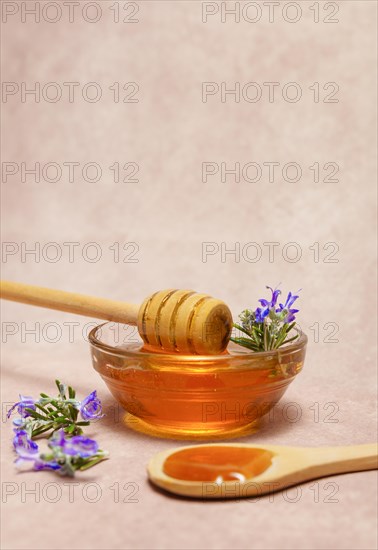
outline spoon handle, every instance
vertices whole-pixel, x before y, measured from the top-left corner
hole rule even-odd
[[[378,468],[378,443],[347,446],[333,447],[313,448],[309,449],[309,460],[312,467],[317,469],[318,476],[357,471],[369,470]]]
[[[127,324],[136,325],[137,321],[139,307],[137,305],[84,295],[52,289],[8,281],[1,281],[1,298],[4,299],[66,312]]]

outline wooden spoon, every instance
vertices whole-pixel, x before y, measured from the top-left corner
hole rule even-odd
[[[342,473],[377,469],[378,443],[361,445],[333,447],[288,447],[271,445],[223,444],[189,446],[172,449],[158,453],[151,460],[147,469],[150,480],[155,484],[171,493],[191,497],[212,499],[217,498],[236,498],[256,496],[277,491],[309,480]]]
[[[138,326],[139,334],[147,345],[165,350],[170,353],[175,352],[190,354],[219,354],[227,347],[232,328],[232,315],[226,304],[205,294],[199,294],[189,290],[168,290],[157,292],[145,299],[141,306],[133,304],[29,285],[7,281],[0,281],[1,298],[47,308]]]

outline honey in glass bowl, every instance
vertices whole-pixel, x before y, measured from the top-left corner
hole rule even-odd
[[[295,342],[275,350],[257,353],[232,343],[223,354],[215,356],[168,354],[146,348],[142,341],[120,343],[120,325],[106,323],[94,328],[89,335],[93,365],[105,382],[115,398],[128,413],[127,425],[151,435],[181,439],[206,439],[220,437],[234,437],[250,433],[256,426],[256,421],[268,412],[280,399],[296,375],[301,371],[305,357],[307,338],[302,332]]]

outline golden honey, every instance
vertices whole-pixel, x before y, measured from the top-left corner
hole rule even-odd
[[[224,354],[216,356],[185,355],[157,353],[143,347],[142,343],[125,343],[115,342],[114,331],[109,323],[93,329],[89,337],[94,367],[104,380],[114,397],[129,414],[128,426],[157,436],[190,439],[234,436],[252,430],[257,420],[269,411],[279,400],[303,365],[307,338],[302,334],[296,343],[272,352],[255,353],[231,343]]]
[[[244,481],[252,478],[264,472],[272,463],[273,454],[269,450],[232,446],[209,446],[203,445],[203,446],[180,450],[170,455],[165,461],[163,465],[163,470],[166,475],[178,479],[186,481],[212,482],[221,483],[225,481]]]

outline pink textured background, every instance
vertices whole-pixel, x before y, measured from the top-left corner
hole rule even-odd
[[[74,22],[21,22],[19,13],[2,25],[3,80],[9,82],[98,82],[104,92],[101,101],[92,104],[82,100],[34,103],[15,94],[3,104],[3,161],[21,163],[98,162],[104,171],[100,182],[90,183],[77,176],[74,182],[21,181],[19,174],[2,183],[4,221],[3,240],[15,246],[56,243],[66,251],[57,263],[18,254],[2,256],[3,278],[137,302],[159,288],[193,288],[224,299],[236,315],[244,306],[255,304],[266,284],[282,283],[283,290],[302,288],[300,324],[310,337],[305,368],[278,406],[274,422],[266,421],[260,432],[242,441],[294,445],[344,445],[370,442],[376,439],[376,388],[374,301],[375,256],[374,213],[376,160],[375,117],[375,32],[376,4],[372,1],[339,1],[338,24],[314,23],[309,1],[300,2],[304,16],[294,25],[283,20],[279,6],[274,23],[267,22],[267,9],[257,24],[220,22],[219,14],[201,23],[201,1],[139,1],[139,24],[113,23],[110,2],[100,2],[103,16],[97,24],[86,23],[79,14]],[[15,495],[3,495],[2,540],[5,549],[246,549],[376,549],[376,472],[343,475],[301,486],[298,500],[296,489],[254,501],[201,502],[172,498],[155,490],[146,480],[145,465],[154,453],[177,444],[128,431],[114,412],[114,401],[91,368],[88,346],[82,334],[89,319],[3,302],[2,421],[2,488],[13,487]],[[108,416],[90,431],[111,454],[111,460],[75,478],[74,496],[70,499],[68,481],[47,473],[15,473],[10,442],[11,424],[5,421],[4,411],[21,393],[29,395],[52,391],[56,376],[74,385],[82,397],[97,387]],[[217,95],[202,103],[201,87],[203,82],[300,82],[304,94],[298,103],[268,102],[266,92],[258,103],[221,101]],[[222,181],[215,176],[202,183],[201,163],[298,162],[304,171],[301,181],[289,184],[280,177],[270,184],[265,173],[260,183]],[[204,241],[228,244],[258,242],[265,252],[258,263],[216,254],[203,263],[200,250]],[[139,183],[115,183],[108,167],[116,161],[139,163]],[[139,83],[138,103],[113,103],[109,85],[132,81]],[[338,82],[338,103],[315,103],[308,87],[315,83]],[[309,165],[336,162],[340,167],[338,183],[314,183]],[[337,263],[315,262],[309,247],[318,242],[321,249],[329,241],[338,244]],[[138,243],[136,263],[115,262],[111,246],[115,243]],[[103,253],[98,262],[90,263],[80,254],[88,242],[96,242]],[[283,260],[282,247],[295,241],[303,252],[297,263]],[[282,413],[284,404],[294,403],[301,415],[295,423]],[[124,483],[138,484],[137,502],[128,502]],[[64,242],[79,242],[73,263],[69,261]],[[328,323],[338,324],[337,342],[327,343]],[[270,263],[264,242],[279,242],[274,260]],[[59,325],[62,336],[53,344],[54,332],[48,322]],[[68,332],[68,322],[78,322],[72,342]],[[314,323],[320,323],[319,343],[314,341]],[[40,339],[24,333],[36,327]],[[90,502],[96,488],[101,492],[97,502]],[[39,498],[24,492],[35,487]],[[114,496],[116,486],[120,488],[119,503]],[[328,502],[334,488],[336,502]]]

